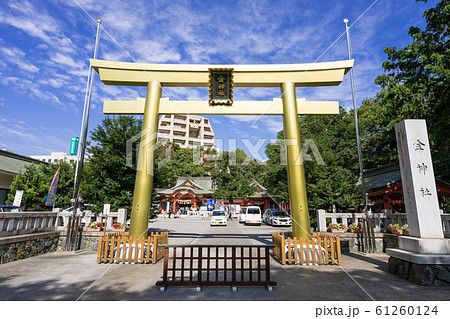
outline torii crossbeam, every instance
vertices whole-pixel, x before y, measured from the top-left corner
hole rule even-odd
[[[338,102],[309,102],[304,99],[296,99],[295,87],[330,86],[340,85],[344,75],[353,67],[353,60],[307,64],[253,65],[193,65],[129,63],[98,60],[91,60],[91,66],[98,72],[103,83],[109,85],[147,86],[147,95],[145,99],[139,98],[135,101],[104,101],[104,114],[144,114],[141,140],[149,136],[157,136],[159,114],[243,115],[282,115],[286,141],[290,141],[286,146],[288,180],[293,236],[306,239],[310,237],[310,226],[303,161],[295,161],[302,156],[298,118],[298,114],[338,114],[339,110]],[[232,70],[233,87],[281,87],[281,100],[267,101],[236,101],[229,105],[211,106],[208,102],[198,101],[173,101],[161,98],[162,87],[204,87],[210,85],[211,70]],[[136,178],[129,236],[136,238],[146,235],[153,179],[154,152],[149,151],[157,141],[149,138],[149,143],[140,143],[138,167],[143,168],[136,171]]]

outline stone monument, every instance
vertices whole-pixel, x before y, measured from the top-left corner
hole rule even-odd
[[[398,149],[404,199],[409,229],[409,236],[399,236],[399,249],[387,249],[386,251],[389,256],[389,272],[396,274],[418,284],[427,285],[449,283],[450,271],[450,239],[445,239],[443,232],[431,155],[430,148],[425,120],[405,120],[395,125],[395,129]]]

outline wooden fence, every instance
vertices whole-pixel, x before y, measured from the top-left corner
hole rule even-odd
[[[310,238],[305,240],[303,239],[292,238],[292,234],[276,233],[272,233],[272,241],[274,245],[273,252],[274,256],[283,264],[311,264],[315,265],[330,264],[341,264],[341,257],[340,238],[320,233],[314,233]]]
[[[147,237],[142,237],[137,240],[128,238],[128,234],[108,234],[104,236],[100,236],[98,250],[97,263],[107,263],[111,262],[124,263],[155,263],[163,257],[164,249],[160,246],[168,243],[168,232],[156,232]]]
[[[163,290],[168,286],[193,286],[199,289],[203,286],[230,286],[235,290],[239,286],[265,286],[270,292],[273,286],[276,286],[276,282],[270,280],[270,261],[269,248],[274,247],[270,245],[168,245],[164,245],[164,259],[163,280],[156,283]]]

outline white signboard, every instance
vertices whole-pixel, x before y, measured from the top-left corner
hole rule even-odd
[[[443,234],[436,187],[429,142],[425,120],[405,120],[395,125],[403,192],[410,236],[424,238],[444,238]]]
[[[13,206],[20,206],[22,198],[23,192],[23,190],[16,190],[15,196],[13,204]]]

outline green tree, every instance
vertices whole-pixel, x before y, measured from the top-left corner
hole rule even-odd
[[[287,175],[287,170],[286,165],[282,165],[281,157],[281,153],[283,148],[283,144],[284,136],[283,131],[279,131],[277,137],[277,142],[267,144],[265,149],[265,153],[268,157],[266,171],[262,179],[263,180],[262,184],[266,187],[269,195],[278,202],[289,202],[289,197]]]
[[[98,211],[102,210],[103,204],[107,203],[111,204],[111,209],[126,208],[131,211],[136,169],[135,165],[127,165],[127,151],[126,146],[128,141],[140,133],[142,124],[140,120],[130,116],[118,116],[114,117],[107,117],[92,131],[88,149],[89,156],[84,168],[83,177],[81,187],[81,195],[84,202],[96,205],[94,209]],[[136,143],[133,143],[132,152],[132,163],[135,163]]]
[[[416,27],[411,27],[408,32],[412,39],[412,43],[404,48],[389,47],[385,49],[389,59],[382,64],[386,73],[377,77],[376,82],[382,89],[374,99],[374,103],[380,107],[380,114],[387,121],[386,130],[383,137],[384,143],[396,155],[396,148],[394,128],[396,123],[404,119],[427,119],[428,132],[431,145],[433,161],[437,177],[448,180],[450,175],[448,156],[450,149],[450,143],[447,135],[450,130],[450,109],[448,105],[450,98],[450,44],[449,40],[450,0],[444,0],[437,3],[435,7],[425,11],[424,16],[428,26],[423,30]]]
[[[33,210],[51,209],[51,207],[45,207],[45,202],[50,185],[55,173],[59,167],[60,171],[55,200],[55,207],[62,208],[66,208],[71,206],[70,200],[72,196],[73,189],[74,165],[62,161],[57,164],[48,164],[50,165],[41,164],[37,165],[33,163],[24,167],[23,171],[16,175],[11,184],[11,191],[8,196],[7,204],[12,204],[14,200],[16,190],[24,190],[21,205],[24,211]]]
[[[334,204],[340,209],[344,209],[358,205],[362,196],[355,185],[359,177],[359,168],[353,111],[348,112],[341,106],[339,115],[327,116],[303,116],[299,117],[300,132],[304,154],[305,176],[307,189],[308,203],[311,208],[322,208],[330,210]],[[267,172],[264,179],[264,184],[268,189],[269,194],[277,200],[287,202],[289,197],[286,165],[280,162],[283,145],[284,134],[281,130],[278,134],[278,141],[267,145],[265,152],[268,157],[267,166]],[[370,162],[372,166],[377,166],[378,162],[372,156],[378,152],[379,145],[377,141],[383,129],[381,121],[376,119],[377,110],[374,105],[368,103],[359,109],[359,113],[361,131],[365,131],[361,135],[363,148],[368,149],[365,153],[365,161]],[[319,154],[314,154],[316,147]]]
[[[249,185],[252,183],[254,176],[252,172],[254,170],[250,167],[257,165],[254,159],[249,158],[247,154],[242,149],[238,149],[235,151],[226,151],[222,152],[221,156],[217,162],[212,175],[213,181],[217,188],[213,195],[214,198],[228,198],[230,201],[234,198],[245,198],[255,193],[257,187]]]
[[[183,176],[197,177],[205,175],[205,171],[201,163],[194,163],[194,153],[196,151],[192,148],[182,148],[177,144],[168,142],[157,149],[155,164],[155,168],[154,187],[166,188],[174,186],[178,177]],[[161,161],[165,158],[169,160],[163,165],[160,165]]]

